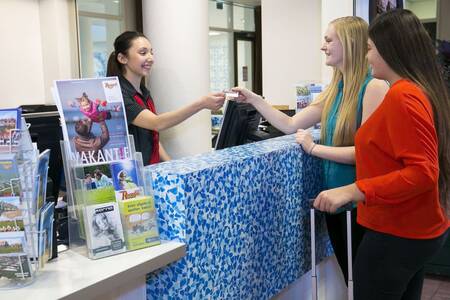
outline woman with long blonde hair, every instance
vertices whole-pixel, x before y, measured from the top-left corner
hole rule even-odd
[[[274,126],[287,134],[296,133],[296,139],[306,153],[323,159],[324,188],[329,189],[349,184],[355,180],[355,160],[354,137],[356,131],[368,118],[381,102],[388,88],[387,83],[372,78],[370,74],[366,56],[367,52],[368,24],[362,19],[358,17],[343,17],[334,20],[330,23],[326,31],[321,49],[326,56],[326,65],[333,68],[332,80],[326,89],[318,96],[314,102],[292,117],[290,117],[275,109],[261,97],[245,89],[239,88],[233,88],[240,93],[238,101],[251,104]],[[340,267],[347,282],[346,229],[345,211],[332,214],[326,214],[326,218],[329,235]],[[354,208],[352,223],[352,245],[354,258],[364,232],[362,228],[356,224],[356,209]],[[321,141],[316,144],[306,129],[321,121]]]

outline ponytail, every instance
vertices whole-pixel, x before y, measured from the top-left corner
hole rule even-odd
[[[110,55],[108,61],[107,65],[107,69],[106,76],[117,76],[122,75],[122,66],[117,60],[116,54],[114,50]]]

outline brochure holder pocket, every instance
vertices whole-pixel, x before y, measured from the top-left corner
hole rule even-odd
[[[103,162],[87,163],[79,163],[70,151],[70,145],[68,141],[61,141],[61,146],[66,180],[68,204],[69,243],[71,249],[92,259],[96,259],[160,244],[159,234],[151,184],[147,177],[152,175],[147,172],[144,174],[143,162],[141,153],[135,151],[133,137],[128,135],[130,148],[130,157],[127,159]]]

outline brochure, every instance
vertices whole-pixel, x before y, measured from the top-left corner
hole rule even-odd
[[[41,267],[47,260],[51,259],[52,255],[53,228],[54,212],[54,202],[47,202],[42,208],[40,213],[39,220],[39,224],[38,231],[39,229],[38,240],[38,250],[39,256],[41,260]]]
[[[0,255],[0,278],[3,277],[11,279],[15,279],[22,278],[20,279],[31,277],[30,267],[30,263],[27,255],[23,254],[18,255]]]
[[[18,231],[16,232],[0,232],[0,256],[5,255],[10,255],[14,254],[25,253],[26,252],[26,248],[25,237],[24,231]]]
[[[20,197],[0,197],[0,232],[24,231],[24,225],[21,207],[20,201]]]
[[[76,191],[77,201],[83,201],[85,205],[100,204],[102,203],[115,202],[114,189],[112,176],[110,166],[107,162],[106,164],[101,164],[87,165],[76,167],[76,176],[78,183],[78,187]]]
[[[157,224],[153,197],[149,196],[145,196],[137,198],[121,201],[119,203],[127,248],[130,250],[138,249],[160,244],[159,235]]]
[[[117,162],[111,163],[111,172],[114,185],[115,194],[116,200],[125,200],[135,198],[143,195],[142,183],[138,176],[139,172],[138,165],[135,160],[125,160]]]
[[[126,250],[119,210],[117,203],[110,203],[86,206],[85,211],[87,239],[88,250],[92,258],[98,258],[123,252]]]
[[[48,173],[48,168],[50,156],[50,151],[51,150],[47,149],[39,155],[37,168],[36,169],[34,190],[33,191],[33,212],[39,211],[43,207],[46,197],[46,192]]]
[[[18,167],[16,154],[12,153],[6,153],[1,155],[0,160],[0,197],[11,197],[20,196],[20,177]]]
[[[21,108],[16,108],[14,109],[0,109],[0,152],[10,152],[16,149],[20,142],[21,117]]]

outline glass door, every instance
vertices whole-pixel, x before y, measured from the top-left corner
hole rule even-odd
[[[234,34],[235,36],[235,48],[234,52],[235,62],[235,85],[237,86],[244,87],[250,90],[254,91],[254,84],[255,74],[254,70],[255,56],[255,33],[245,33],[239,32]]]

